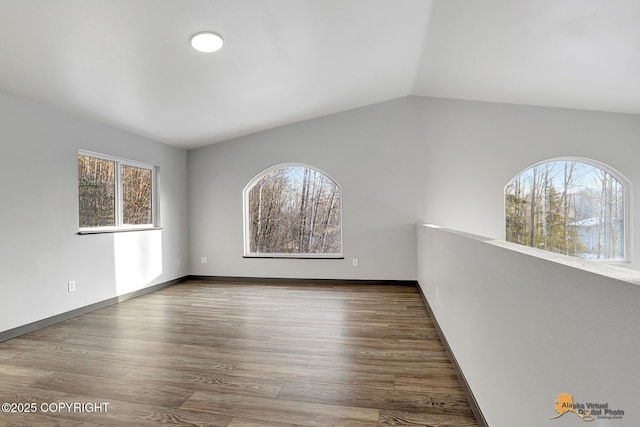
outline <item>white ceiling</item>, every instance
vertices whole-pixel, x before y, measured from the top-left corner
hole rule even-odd
[[[420,95],[621,112],[640,114],[640,0],[151,0],[0,0],[0,91],[28,99],[180,147],[193,148],[293,122],[316,117],[411,94]],[[225,47],[216,54],[201,54],[189,47],[189,36],[203,30],[217,31],[225,38]]]

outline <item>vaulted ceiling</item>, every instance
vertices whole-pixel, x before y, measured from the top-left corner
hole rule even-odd
[[[286,124],[408,95],[431,96],[640,114],[640,0],[75,0],[0,0],[0,91],[17,96],[180,147],[193,148]],[[192,34],[209,29],[222,35],[226,44],[218,53],[204,54],[193,50],[188,42]]]

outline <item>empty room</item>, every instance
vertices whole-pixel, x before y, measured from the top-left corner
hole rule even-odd
[[[631,0],[63,0],[0,0],[0,316],[0,426],[147,426],[292,427],[359,426],[560,427],[584,425],[627,427],[640,425],[640,242],[640,4]]]

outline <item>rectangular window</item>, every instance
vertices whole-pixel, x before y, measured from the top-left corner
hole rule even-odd
[[[78,164],[79,208],[80,228],[84,228],[116,226],[115,211],[116,211],[115,182],[115,170],[116,162],[83,155],[79,155]]]
[[[153,224],[152,211],[152,170],[145,168],[126,165],[122,165],[121,173],[122,181],[122,193],[123,201],[122,205],[123,211],[123,224],[128,225],[138,225]]]
[[[85,233],[108,231],[117,231],[123,229],[152,228],[157,225],[155,215],[155,168],[149,165],[82,151],[78,155],[79,226],[81,233]]]

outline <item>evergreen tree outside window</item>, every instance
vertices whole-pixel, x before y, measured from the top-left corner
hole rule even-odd
[[[534,165],[514,177],[505,188],[505,228],[507,241],[577,257],[610,261],[626,261],[627,227],[625,220],[628,183],[604,166],[587,160],[557,159]]]
[[[275,166],[263,172],[253,179],[244,189],[244,256],[249,257],[334,258],[342,258],[341,197],[341,188],[331,177],[312,167],[299,164],[284,164]]]

